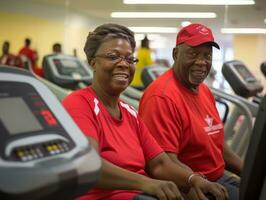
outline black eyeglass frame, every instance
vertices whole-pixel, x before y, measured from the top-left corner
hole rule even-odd
[[[127,57],[113,54],[96,54],[98,55],[94,55],[93,58],[98,58],[96,57],[104,58],[112,62],[117,63],[122,62],[120,61],[125,60],[127,63],[132,65],[133,64],[137,64],[139,62],[138,58],[131,56]]]

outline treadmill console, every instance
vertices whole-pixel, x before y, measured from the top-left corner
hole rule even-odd
[[[29,72],[21,69],[4,66],[0,66],[0,178],[0,199],[72,199],[88,191],[96,182],[100,172],[101,162],[99,156],[91,146],[87,139],[76,125],[57,99],[44,84],[37,79]]]
[[[224,76],[236,94],[237,94],[244,97],[248,97],[255,96],[255,95],[263,90],[263,87],[260,81],[255,78],[255,77],[242,62],[236,60],[234,61],[225,62],[222,67],[222,72]]]
[[[74,143],[46,103],[34,88],[29,83],[6,81],[1,81],[0,90],[0,133],[1,131],[0,140],[0,155],[4,160],[11,161],[17,161],[24,162],[36,159],[38,159],[69,151],[75,147]],[[6,141],[10,141],[7,144]]]
[[[141,78],[145,88],[148,87],[148,86],[152,81],[156,79],[161,75],[168,70],[169,70],[169,68],[161,66],[150,66],[152,67],[147,67],[143,69],[141,76]]]
[[[43,66],[45,77],[52,82],[60,86],[72,89],[80,82],[85,82],[86,84],[90,84],[92,80],[92,72],[87,64],[79,59],[73,56],[60,54],[50,54],[52,55],[45,56],[43,60]]]

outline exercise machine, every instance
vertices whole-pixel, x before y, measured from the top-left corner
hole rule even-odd
[[[266,121],[266,97],[265,95],[260,105],[254,126],[247,153],[245,161],[243,170],[241,175],[240,190],[240,200],[252,200],[250,199],[262,200],[266,199],[266,158],[265,160],[266,152]]]
[[[232,60],[234,61],[229,61],[224,63],[222,67],[222,72],[224,76],[236,94],[237,94],[243,97],[251,97],[256,95],[263,90],[263,87],[260,81],[257,79],[255,77],[242,62],[237,60]]]
[[[6,66],[0,66],[0,168],[0,199],[18,199],[22,200],[27,199],[72,199],[88,191],[96,182],[100,173],[101,163],[100,158],[89,142],[50,90],[31,73],[25,70]]]
[[[61,54],[50,54],[52,55],[48,55],[43,58],[43,64],[42,62],[44,73],[46,78],[52,82],[64,88],[72,89],[73,90],[78,89],[84,87],[89,84],[91,84],[92,78],[93,75],[91,70],[89,69],[90,67],[84,62],[83,62],[79,59],[73,56]]]

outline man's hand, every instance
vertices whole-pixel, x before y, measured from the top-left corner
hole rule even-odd
[[[150,195],[156,196],[159,200],[184,200],[176,184],[171,181],[166,181],[153,179],[149,179],[146,181],[144,181],[141,190]]]
[[[228,194],[226,188],[219,184],[220,183],[211,182],[199,176],[193,176],[191,179],[191,184],[195,191],[199,199],[200,200],[208,200],[208,198],[203,194],[211,193],[216,199],[217,200],[224,200],[228,199]]]

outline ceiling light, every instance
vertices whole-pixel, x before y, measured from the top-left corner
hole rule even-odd
[[[112,12],[111,15],[112,18],[216,18],[216,13],[210,12]]]
[[[262,28],[222,28],[221,31],[222,33],[231,34],[266,34],[266,29]]]
[[[143,40],[146,35],[148,39],[151,40],[161,40],[165,37],[163,37],[159,34],[150,34],[138,33],[134,35],[135,39],[138,40]]]
[[[178,28],[170,27],[130,27],[128,28],[137,33],[176,33],[178,32]]]
[[[124,4],[174,4],[197,5],[251,5],[255,4],[255,1],[253,0],[123,0]]]

